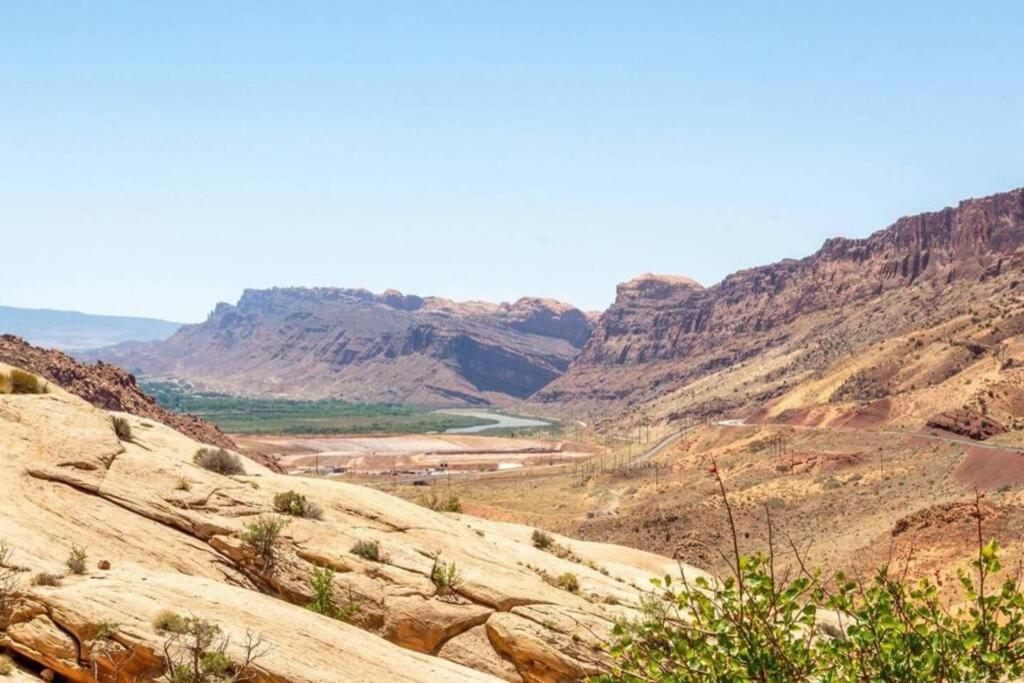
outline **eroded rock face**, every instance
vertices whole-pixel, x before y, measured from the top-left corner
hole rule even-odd
[[[999,422],[978,412],[964,409],[955,409],[934,415],[927,421],[927,426],[978,440],[983,440],[1006,432],[1007,428]]]
[[[429,404],[459,402],[484,403],[503,397],[525,398],[562,374],[589,336],[591,323],[583,313],[564,303],[539,299],[522,299],[513,304],[459,303],[437,298],[423,298],[390,290],[379,296],[366,290],[329,288],[246,290],[237,305],[219,304],[204,324],[186,326],[165,342],[117,347],[101,352],[100,357],[149,373],[176,376],[216,390],[273,393],[308,397],[339,396],[350,400],[411,402]]]
[[[329,481],[287,477],[245,460],[246,475],[226,478],[197,467],[191,458],[200,444],[162,425],[125,414],[134,431],[133,443],[121,443],[112,431],[110,415],[53,386],[47,395],[0,396],[0,535],[12,550],[10,565],[23,568],[13,607],[0,615],[0,644],[74,681],[90,680],[94,665],[110,674],[113,660],[131,662],[122,675],[157,676],[168,636],[152,624],[163,609],[214,621],[231,639],[230,656],[239,659],[247,631],[261,636],[270,649],[257,663],[259,681],[389,680],[430,681],[492,680],[551,681],[579,680],[608,665],[596,642],[617,618],[630,617],[651,577],[679,571],[673,560],[642,552],[557,537],[574,559],[563,559],[531,545],[532,528],[437,513],[369,489]],[[268,560],[241,538],[246,526],[273,512],[273,496],[293,489],[323,508],[322,520],[289,518]],[[304,609],[314,597],[310,581],[318,567],[335,571],[331,593],[336,605],[352,607],[345,624]],[[460,579],[453,591],[440,591],[431,579],[435,558],[456,565]],[[67,575],[63,564],[73,543],[87,548],[89,570],[84,576]],[[566,572],[577,574],[581,590],[572,594],[553,585],[551,578]],[[376,562],[352,551],[357,541],[378,543],[381,558]],[[30,578],[40,572],[64,574],[59,586],[31,586]],[[94,569],[98,560],[110,558],[109,570]],[[117,657],[98,655],[116,645]],[[114,637],[99,635],[113,625]]]
[[[977,296],[992,296],[985,283],[999,282],[1003,292],[1019,284],[1012,281],[1024,263],[1024,188],[982,199],[965,201],[955,208],[905,218],[865,239],[830,239],[815,255],[737,272],[708,289],[687,278],[645,275],[619,286],[615,303],[603,314],[584,350],[567,373],[543,389],[535,399],[548,403],[636,404],[662,396],[718,371],[747,361],[780,366],[761,384],[759,395],[743,398],[723,397],[717,407],[706,401],[704,408],[713,413],[745,405],[746,398],[769,399],[810,371],[818,370],[850,350],[917,326],[933,326],[968,310],[972,288],[979,287]]]

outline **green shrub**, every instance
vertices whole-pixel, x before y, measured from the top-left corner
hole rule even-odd
[[[573,572],[565,572],[559,576],[557,580],[557,586],[562,589],[574,593],[578,592],[580,587],[578,578]]]
[[[455,592],[462,581],[461,575],[454,561],[449,563],[443,562],[440,558],[440,552],[433,555],[433,564],[430,577],[439,595],[446,595]]]
[[[293,491],[288,491],[275,495],[273,502],[275,510],[283,514],[310,519],[318,520],[322,519],[322,511],[318,504],[308,500],[305,496]]]
[[[553,537],[549,534],[539,529],[534,529],[531,539],[534,546],[539,549],[548,549],[554,542]]]
[[[267,568],[272,566],[274,562],[274,546],[281,532],[287,524],[287,519],[277,516],[261,516],[256,520],[247,524],[241,537],[244,542],[251,547]]]
[[[120,416],[113,416],[113,426],[115,433],[119,440],[124,441],[132,441],[132,430],[128,419]]]
[[[245,655],[241,661],[233,661],[227,654],[231,638],[222,634],[220,627],[206,620],[192,617],[183,619],[180,630],[170,631],[162,649],[167,673],[163,678],[171,683],[231,683],[255,680],[254,661],[263,656],[269,651],[260,638],[247,633],[246,639],[238,649]]]
[[[66,566],[71,573],[78,575],[82,575],[86,573],[87,565],[87,556],[86,549],[74,543],[68,557],[65,562]]]
[[[35,576],[32,581],[33,585],[38,586],[56,587],[61,585],[62,577],[57,574],[42,572]]]
[[[361,609],[360,603],[352,594],[350,586],[348,602],[340,606],[336,604],[333,595],[334,572],[328,568],[316,568],[309,580],[310,587],[315,597],[307,606],[309,610],[338,620],[347,621]]]
[[[596,679],[604,682],[675,681],[688,683],[707,680],[784,682],[921,681],[998,681],[1019,679],[1024,673],[1024,597],[1015,578],[1009,578],[993,590],[989,580],[1001,569],[996,542],[983,543],[980,503],[975,501],[978,549],[972,572],[959,572],[960,594],[951,603],[960,607],[950,609],[929,577],[912,583],[905,581],[905,572],[883,567],[869,580],[852,580],[840,573],[825,581],[797,555],[798,576],[792,578],[777,569],[771,540],[768,555],[740,556],[732,511],[715,468],[733,539],[732,575],[717,581],[702,577],[676,585],[670,576],[653,581],[656,593],[643,602],[640,619],[616,623],[608,650],[613,662],[611,672]]]
[[[197,451],[193,459],[194,463],[207,470],[223,475],[244,475],[245,471],[240,458],[236,455],[222,448],[202,448]]]
[[[20,369],[14,368],[9,375],[9,382],[12,394],[38,394],[45,393],[45,388],[37,376],[33,374]]]

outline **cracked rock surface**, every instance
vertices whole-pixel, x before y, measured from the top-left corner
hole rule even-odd
[[[680,571],[675,561],[640,551],[554,536],[565,558],[532,547],[532,528],[434,512],[371,489],[335,482],[283,476],[243,458],[246,475],[226,477],[199,468],[192,459],[200,444],[157,422],[120,413],[132,423],[132,442],[119,442],[112,429],[111,415],[53,386],[46,395],[0,395],[0,537],[12,551],[7,564],[17,570],[19,590],[0,615],[0,646],[17,654],[19,662],[50,669],[71,681],[91,681],[97,665],[103,680],[115,680],[107,658],[97,655],[102,626],[115,633],[101,643],[131,657],[118,680],[152,680],[160,674],[166,637],[153,623],[163,610],[214,621],[231,640],[227,654],[239,659],[246,632],[261,635],[270,650],[256,662],[260,681],[459,681],[464,680],[573,681],[598,672],[608,663],[600,647],[615,619],[631,617],[650,578]],[[292,489],[323,508],[322,520],[289,517],[268,563],[240,538],[247,524],[273,513],[273,496]],[[303,609],[314,598],[309,581],[318,567],[334,570],[333,601],[354,608],[344,622]],[[440,593],[430,578],[435,559],[456,564],[461,581],[452,592]],[[63,564],[74,544],[87,549],[86,574],[70,575]],[[357,540],[377,543],[381,560],[372,561],[351,552]],[[553,579],[569,571],[578,577],[579,591],[560,590]],[[58,586],[35,586],[31,579],[42,572],[63,575]]]

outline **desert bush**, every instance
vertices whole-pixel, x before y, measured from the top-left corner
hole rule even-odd
[[[733,542],[731,575],[717,581],[703,577],[675,584],[671,576],[652,582],[656,591],[642,605],[641,618],[616,624],[608,651],[613,661],[611,672],[597,679],[608,682],[731,680],[735,681],[989,681],[1017,679],[1024,673],[1024,595],[1020,590],[1020,576],[1009,578],[994,590],[988,583],[1000,567],[996,542],[983,543],[979,501],[976,497],[977,554],[972,571],[959,572],[960,595],[952,602],[963,607],[947,608],[937,585],[927,578],[912,583],[905,580],[906,571],[883,565],[870,580],[852,579],[840,573],[825,581],[796,554],[799,571],[794,579],[777,571],[770,519],[768,553],[741,557],[732,512],[716,468],[712,468],[723,498]],[[832,617],[824,624],[819,621],[823,615]]]
[[[9,394],[13,392],[13,388],[9,374],[0,371],[0,394]]]
[[[61,585],[62,577],[57,574],[43,572],[36,575],[32,580],[32,584],[36,586],[42,586],[55,587]]]
[[[114,416],[112,419],[114,431],[119,440],[124,441],[132,441],[132,430],[128,419],[120,416]]]
[[[71,573],[78,575],[82,575],[86,573],[87,561],[87,553],[85,548],[74,544],[65,562],[66,566]]]
[[[287,524],[287,519],[277,516],[261,516],[256,520],[247,524],[241,536],[243,541],[252,548],[268,568],[274,564],[274,546],[281,532]]]
[[[574,593],[579,591],[580,586],[578,577],[573,572],[565,572],[558,577],[557,582],[558,587],[564,590]]]
[[[335,573],[330,568],[316,568],[309,580],[309,584],[314,596],[313,600],[307,605],[307,609],[312,611],[338,620],[347,621],[361,609],[360,603],[353,595],[349,586],[349,599],[343,604],[339,606],[333,596],[333,585]]]
[[[14,671],[14,667],[12,659],[6,655],[0,655],[0,676],[11,676]]]
[[[433,564],[430,577],[433,584],[434,584],[438,594],[443,595],[447,595],[455,592],[462,581],[461,575],[454,561],[447,563],[441,560],[440,553],[433,554]]]
[[[186,633],[188,626],[188,618],[169,610],[163,610],[154,618],[153,625],[156,630],[178,633]]]
[[[323,514],[320,506],[294,491],[288,491],[275,495],[273,502],[275,510],[281,513],[303,518],[321,520]]]
[[[377,562],[381,562],[382,556],[378,542],[370,540],[358,540],[351,548],[352,553],[365,559]]]
[[[538,529],[534,529],[531,536],[532,544],[539,549],[548,549],[554,542],[553,538],[550,534]]]
[[[442,512],[452,512],[461,513],[463,510],[459,497],[454,493],[450,493],[445,496],[438,495],[435,491],[432,490],[420,499],[421,505],[435,511]]]
[[[45,393],[45,388],[37,376],[33,374],[20,369],[15,368],[9,373],[8,380],[10,388],[10,393],[17,394],[38,394]]]
[[[248,633],[242,646],[243,658],[236,663],[227,654],[231,639],[223,635],[219,626],[204,619],[190,617],[182,619],[180,630],[171,631],[163,646],[165,670],[163,680],[169,683],[238,683],[256,680],[255,661],[270,651],[260,638]]]
[[[236,455],[222,448],[202,448],[197,451],[193,459],[194,463],[207,470],[223,475],[244,475],[245,471],[240,458]]]

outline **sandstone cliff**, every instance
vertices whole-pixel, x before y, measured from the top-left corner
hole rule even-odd
[[[385,401],[431,404],[459,402],[480,403],[527,397],[562,373],[589,337],[591,324],[586,315],[571,306],[544,299],[522,299],[512,304],[462,303],[389,291],[379,295],[363,290],[323,288],[247,289],[236,306],[220,303],[203,324],[186,326],[165,342],[104,350],[98,356],[145,373],[181,378],[212,390],[310,397],[337,397],[355,401]]]
[[[95,667],[106,680],[151,680],[162,670],[170,634],[153,623],[162,611],[209,620],[231,639],[226,654],[236,663],[243,658],[246,632],[261,637],[264,654],[253,663],[256,681],[574,681],[601,670],[607,663],[599,647],[614,619],[631,616],[650,577],[679,570],[673,561],[649,553],[555,537],[569,551],[562,557],[533,547],[530,528],[438,513],[370,489],[328,481],[285,477],[244,459],[245,475],[221,476],[193,464],[197,442],[161,424],[125,414],[135,434],[131,442],[119,442],[107,413],[52,385],[44,395],[0,395],[0,538],[10,551],[2,563],[16,580],[0,597],[0,647],[16,653],[27,670],[50,669],[72,681],[90,681]],[[291,518],[266,557],[242,539],[246,526],[273,512],[274,497],[292,489],[322,507],[322,519]],[[324,567],[336,572],[330,595],[338,604],[352,607],[343,621],[315,614],[303,607],[313,599],[311,576]],[[451,592],[440,591],[431,577],[435,559],[456,565],[461,580]],[[63,564],[75,544],[88,554],[85,574],[69,573]],[[560,589],[555,578],[567,572],[578,577],[579,590]],[[359,541],[378,544],[376,561],[352,550]],[[55,585],[35,585],[40,572],[62,575]]]
[[[884,340],[932,330],[958,319],[983,326],[997,318],[1005,318],[1020,298],[1019,280],[1024,259],[1024,188],[982,199],[963,201],[957,207],[903,219],[865,239],[831,239],[815,255],[738,272],[708,288],[686,278],[645,275],[619,286],[615,303],[601,316],[587,345],[567,372],[538,393],[535,399],[554,407],[565,403],[573,410],[597,413],[610,409],[638,412],[643,405],[665,417],[710,416],[753,409]],[[944,343],[967,343],[977,334],[963,330],[963,340],[951,333]],[[901,389],[895,385],[879,387],[878,399]],[[949,379],[938,370],[931,384]],[[906,390],[921,388],[922,381],[907,383]],[[863,367],[864,372],[877,374],[885,369]],[[950,397],[953,405],[963,397]]]

